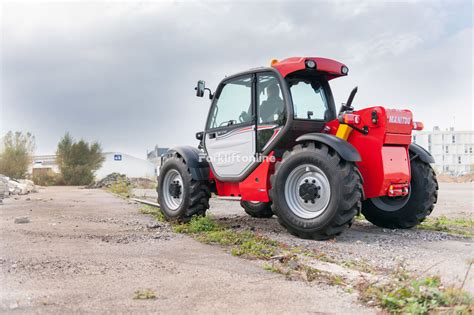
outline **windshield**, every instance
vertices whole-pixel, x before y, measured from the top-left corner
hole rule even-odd
[[[294,119],[317,120],[326,120],[329,114],[327,98],[323,87],[318,81],[303,79],[292,79],[288,81],[293,102],[294,112]]]

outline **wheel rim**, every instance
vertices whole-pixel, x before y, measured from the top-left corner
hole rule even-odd
[[[163,188],[161,192],[163,195],[163,199],[166,205],[169,210],[174,211],[179,208],[183,201],[183,181],[181,175],[176,169],[172,169],[167,172],[163,181]]]
[[[284,194],[285,192],[285,198],[290,209],[295,215],[305,219],[312,219],[318,217],[326,210],[330,200],[331,192],[330,184],[328,178],[320,168],[310,164],[306,164],[296,167],[288,176],[285,185]]]
[[[404,207],[406,205],[410,198],[411,194],[411,187],[409,187],[409,191],[407,196],[401,197],[389,197],[385,196],[374,198],[371,199],[372,203],[378,208],[384,211],[388,212],[392,212],[397,211]]]

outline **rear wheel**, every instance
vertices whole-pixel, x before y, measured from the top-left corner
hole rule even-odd
[[[323,144],[307,143],[303,145],[297,145],[292,150],[285,153],[281,162],[277,162],[274,175],[271,176],[271,185],[270,196],[273,203],[273,209],[281,224],[291,233],[301,238],[318,239],[327,239],[339,234],[351,225],[356,214],[361,210],[362,184],[360,175],[355,164],[344,160],[334,150]]]
[[[208,182],[202,181],[197,181],[193,179],[183,158],[176,154],[166,159],[160,170],[157,192],[161,211],[168,220],[177,220],[181,222],[186,222],[190,220],[193,215],[200,215],[204,216],[206,211],[209,207],[210,190]]]
[[[253,217],[258,218],[271,218],[274,214],[271,208],[271,203],[269,202],[262,202],[244,201],[239,202],[244,209],[247,214]]]
[[[366,219],[375,225],[386,228],[411,228],[421,223],[432,211],[437,200],[438,189],[438,185],[435,173],[429,164],[417,159],[411,160],[411,172],[410,191],[407,196],[394,198],[386,197],[371,198],[363,202],[362,212]]]

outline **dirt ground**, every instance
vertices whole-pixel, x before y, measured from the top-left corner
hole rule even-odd
[[[55,187],[40,190],[40,192],[18,200],[8,199],[0,209],[1,242],[0,259],[1,272],[0,281],[1,290],[0,309],[2,313],[125,313],[242,313],[251,314],[274,313],[371,313],[375,311],[358,305],[356,295],[350,295],[335,287],[312,285],[295,281],[287,281],[284,277],[264,270],[259,263],[231,256],[220,248],[201,244],[187,237],[173,233],[164,225],[156,226],[151,217],[137,213],[139,206],[100,190],[91,190],[67,187]],[[134,291],[150,289],[156,292],[157,300],[133,300]],[[28,216],[32,222],[25,224],[15,224],[14,219],[19,216]]]
[[[186,236],[174,233],[163,223],[157,224],[151,217],[138,213],[139,205],[114,196],[101,190],[91,190],[72,187],[54,187],[17,199],[8,198],[0,208],[0,309],[2,313],[69,313],[73,312],[114,313],[120,312],[213,313],[376,313],[377,309],[362,306],[357,300],[356,294],[348,294],[338,287],[286,280],[284,276],[265,271],[260,262],[234,257],[218,246],[203,245]],[[366,222],[356,222],[352,228],[334,241],[319,242],[297,239],[281,228],[275,219],[254,219],[245,215],[238,202],[212,199],[210,213],[218,220],[263,234],[285,243],[319,251],[340,261],[363,262],[375,267],[390,269],[402,264],[417,274],[438,274],[447,283],[459,285],[465,277],[469,261],[474,258],[474,241],[470,238],[454,237],[444,233],[419,230],[396,231],[377,228]],[[473,218],[473,184],[441,184],[439,203],[433,215],[455,217]],[[157,293],[157,300],[133,300],[135,290],[151,289]],[[468,274],[464,288],[474,294],[474,272]],[[156,194],[151,190],[140,190],[135,193],[154,200]],[[25,224],[15,224],[14,219],[20,216],[27,216],[32,222]]]

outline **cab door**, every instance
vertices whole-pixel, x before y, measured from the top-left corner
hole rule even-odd
[[[254,81],[255,75],[249,74],[230,79],[224,82],[218,90],[212,105],[207,122],[204,140],[204,147],[207,153],[213,171],[218,178],[230,180],[240,180],[248,169],[256,162],[255,158],[256,148],[256,124],[254,100]]]

